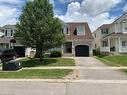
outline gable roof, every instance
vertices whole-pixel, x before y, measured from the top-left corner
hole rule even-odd
[[[117,21],[118,21],[122,18],[126,16],[127,16],[127,12],[126,11],[123,15],[116,19],[113,23],[117,23]]]
[[[100,29],[104,29],[109,28],[113,25],[111,24],[104,24],[102,25],[96,29],[93,33]]]

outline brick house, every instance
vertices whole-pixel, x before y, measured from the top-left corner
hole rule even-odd
[[[65,37],[66,41],[64,45],[62,45],[62,52],[64,56],[75,56],[84,57],[82,56],[86,57],[91,56],[94,54],[92,53],[93,49],[92,47],[93,37],[91,31],[87,22],[72,22],[70,23],[66,23],[64,26],[62,31],[65,35]]]

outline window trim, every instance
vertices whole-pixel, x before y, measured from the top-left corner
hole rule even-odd
[[[68,27],[64,27],[62,30],[64,35],[70,35],[70,31]]]
[[[127,47],[127,41],[125,40],[124,40],[120,43],[122,43],[122,47]]]
[[[77,31],[77,35],[80,36],[84,36],[85,34],[85,27],[83,26],[78,26],[76,27]],[[79,27],[83,29],[84,29],[83,35],[82,33],[81,35],[78,31]]]

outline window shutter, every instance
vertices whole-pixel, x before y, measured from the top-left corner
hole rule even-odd
[[[77,28],[75,28],[74,33],[74,35],[77,35]]]
[[[67,34],[69,34],[68,27],[67,28]]]

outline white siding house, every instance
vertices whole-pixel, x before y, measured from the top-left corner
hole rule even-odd
[[[127,13],[124,14],[119,18],[112,23],[107,25],[103,25],[97,29],[94,33],[95,36],[96,33],[96,37],[94,36],[95,38],[95,45],[96,45],[95,49],[100,51],[101,53],[116,54],[120,54],[127,53]],[[105,29],[109,29],[107,31],[109,32],[107,33],[103,31],[101,31]]]

